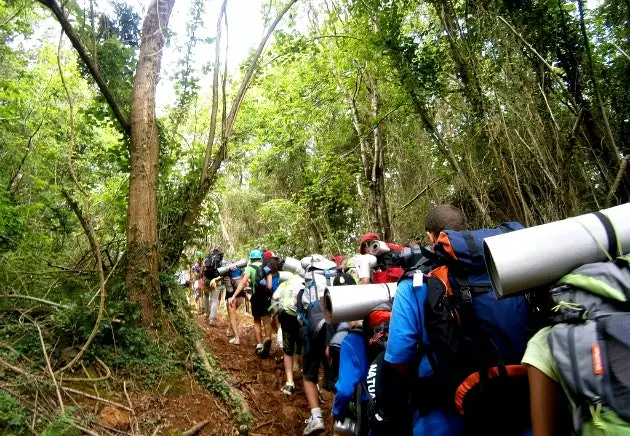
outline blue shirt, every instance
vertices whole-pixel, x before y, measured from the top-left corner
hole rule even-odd
[[[338,380],[335,385],[336,393],[334,399],[332,414],[336,417],[343,417],[347,413],[349,403],[353,399],[356,386],[367,378],[369,364],[367,356],[367,350],[365,340],[361,334],[355,333],[348,333],[345,337],[341,344],[340,353],[340,360]],[[364,399],[367,400],[367,394],[363,391]]]
[[[424,316],[424,304],[427,293],[427,287],[425,283],[414,289],[411,278],[400,282],[395,296],[389,330],[389,336],[384,360],[393,364],[403,364],[413,362],[416,358],[417,344],[421,342],[428,345],[427,333],[423,322]],[[463,418],[457,414],[436,410],[422,417],[416,412],[414,416],[414,436],[427,435],[435,436],[448,435],[456,436],[465,434]],[[433,372],[427,357],[423,355],[418,368],[418,376],[423,377],[430,376]],[[427,395],[433,394],[427,391]]]

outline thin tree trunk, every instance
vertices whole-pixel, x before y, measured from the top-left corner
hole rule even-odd
[[[160,70],[166,30],[175,0],[153,0],[148,9],[143,25],[139,59],[134,80],[131,107],[131,134],[129,199],[127,219],[127,263],[125,279],[132,300],[140,305],[142,326],[149,327],[153,325],[155,310],[153,302],[159,295],[157,238],[157,178],[159,149],[155,105],[155,94]]]
[[[373,129],[373,155],[372,178],[374,197],[374,202],[377,208],[378,223],[383,240],[387,240],[391,238],[392,232],[388,208],[384,178],[384,171],[385,167],[384,160],[384,141],[379,121]],[[368,75],[368,79],[370,84],[369,89],[371,96],[372,119],[376,120],[380,119],[380,98],[377,88],[377,82],[372,76]]]
[[[263,52],[268,40],[283,17],[298,0],[289,0],[273,21],[260,42],[257,50],[253,57],[233,102],[222,129],[219,149],[213,153],[212,147],[215,141],[209,137],[204,158],[204,165],[201,169],[201,176],[199,180],[186,187],[183,195],[188,199],[188,207],[172,222],[168,223],[170,229],[162,243],[164,267],[168,267],[176,263],[179,259],[192,229],[199,216],[203,202],[214,182],[218,171],[221,165],[227,157],[227,147],[232,135],[232,130],[242,101],[246,93],[254,73],[256,64]]]

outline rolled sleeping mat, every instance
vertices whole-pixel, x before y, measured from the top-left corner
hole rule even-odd
[[[305,275],[305,270],[302,268],[300,260],[291,257],[287,257],[284,261],[283,268],[284,271],[286,271],[294,273],[302,277],[306,276]]]
[[[388,283],[384,284],[375,284],[340,286],[332,286],[325,289],[322,305],[326,322],[333,324],[364,319],[373,308],[379,304],[392,301],[395,295],[397,288],[397,283]]]
[[[382,255],[391,251],[390,249],[385,242],[381,241],[372,241],[368,246],[372,255],[377,256],[378,256]]]
[[[502,298],[540,286],[554,283],[559,279],[581,265],[608,260],[607,252],[614,258],[619,255],[630,250],[630,202],[622,205],[596,212],[491,237],[484,239],[484,256],[493,287],[498,298]]]
[[[237,269],[235,268],[243,268],[247,266],[247,261],[245,260],[239,260],[228,265],[217,269],[219,275],[223,275],[228,274],[231,268]]]
[[[280,283],[291,280],[294,275],[294,274],[288,271],[279,271],[279,281]]]
[[[308,270],[308,269],[313,263],[327,260],[325,257],[319,254],[312,254],[301,259],[301,265],[303,269]]]

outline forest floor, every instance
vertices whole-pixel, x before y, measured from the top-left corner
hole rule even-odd
[[[262,359],[254,354],[253,317],[239,312],[241,344],[237,346],[228,344],[227,329],[227,315],[222,311],[216,324],[210,324],[205,316],[196,315],[195,320],[204,332],[205,340],[224,372],[228,375],[229,381],[242,395],[248,404],[254,420],[249,435],[301,435],[310,412],[302,387],[301,372],[295,374],[296,392],[289,398],[280,391],[285,382],[282,351],[274,334],[270,358]],[[130,398],[135,405],[136,420],[139,424],[139,433],[151,435],[170,434],[188,429],[205,420],[210,421],[198,435],[236,435],[238,431],[225,405],[190,376],[189,380],[173,383],[166,394],[158,395],[154,392],[138,392]],[[332,429],[331,410],[333,395],[322,390],[323,403],[322,408],[327,428]],[[162,392],[167,387],[163,386],[155,391]],[[326,434],[334,434],[330,429]]]

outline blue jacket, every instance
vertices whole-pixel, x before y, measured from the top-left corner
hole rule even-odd
[[[349,333],[344,339],[341,344],[340,353],[340,362],[338,379],[335,385],[336,393],[334,400],[332,413],[337,418],[342,418],[346,415],[350,401],[354,399],[355,389],[359,383],[366,380],[369,366],[366,344],[363,335],[356,333]],[[368,400],[367,395],[364,391],[364,400]]]

